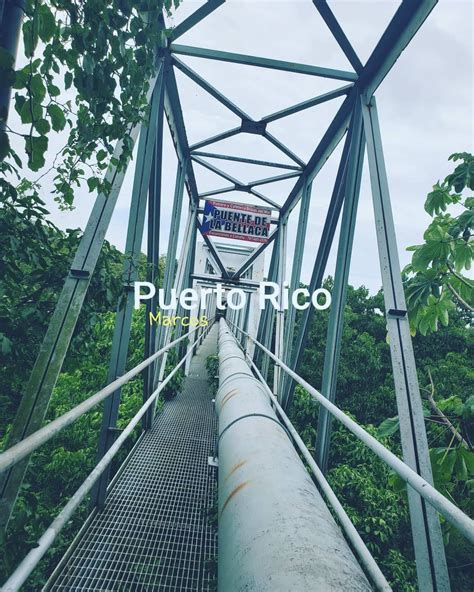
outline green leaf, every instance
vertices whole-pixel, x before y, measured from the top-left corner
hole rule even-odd
[[[467,187],[474,190],[474,158],[471,154],[465,153],[455,154],[450,157],[452,161],[462,159],[463,163],[459,164],[455,169],[453,173],[446,177],[446,182],[449,186],[453,186],[456,192],[460,193],[463,189]]]
[[[392,435],[399,430],[399,416],[394,417],[385,419],[379,426],[377,432],[380,437],[387,437]]]
[[[454,468],[455,475],[458,480],[464,481],[467,479],[468,475],[467,467],[461,449],[456,449],[456,460]]]
[[[100,179],[96,177],[91,177],[87,179],[87,183],[89,188],[89,191],[92,192],[96,189],[100,181]]]
[[[38,171],[45,163],[45,159],[44,155],[48,147],[48,140],[47,136],[30,136],[26,138],[26,151],[28,155],[29,159],[28,163],[30,168],[34,171]]]
[[[73,76],[71,72],[69,72],[69,71],[65,73],[64,78],[65,88],[66,90],[70,88],[72,84],[73,80]]]
[[[468,472],[470,475],[474,475],[474,452],[470,451],[463,447],[460,450],[461,453],[466,467]]]
[[[468,209],[461,214],[458,219],[458,224],[463,228],[474,229],[474,209]]]
[[[425,211],[432,216],[435,212],[436,216],[442,212],[446,211],[448,204],[452,203],[452,198],[447,187],[443,187],[438,184],[433,186],[433,191],[429,193],[425,202]]]
[[[38,10],[39,14],[39,18],[38,33],[41,40],[46,43],[53,37],[56,28],[56,24],[54,16],[49,8],[46,4],[42,4]]]
[[[23,25],[23,35],[25,55],[28,58],[32,57],[38,42],[38,21],[37,14],[35,11],[35,16],[33,19],[25,21]]]
[[[42,105],[33,100],[24,100],[20,113],[22,123],[27,124],[31,123],[38,120],[42,117],[43,111]]]
[[[47,107],[47,111],[50,117],[53,130],[57,132],[63,130],[66,124],[66,118],[61,108],[58,105],[52,104]]]
[[[42,135],[44,135],[48,134],[51,128],[50,124],[49,123],[46,119],[42,118],[35,122],[35,127],[38,132]]]
[[[46,89],[42,78],[40,74],[35,74],[31,79],[30,86],[32,94],[33,92],[34,97],[37,102],[41,103],[45,97],[46,93]]]
[[[473,245],[461,239],[456,241],[453,254],[454,264],[456,271],[460,271],[464,269],[469,270],[471,266],[471,262],[474,256]]]
[[[10,148],[10,144],[8,135],[5,131],[1,130],[0,131],[0,161],[6,158],[9,152]]]
[[[55,85],[53,84],[48,84],[48,91],[50,95],[50,96],[55,97],[59,96],[61,93],[60,89]]]

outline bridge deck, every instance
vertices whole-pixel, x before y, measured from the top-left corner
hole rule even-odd
[[[208,458],[214,450],[217,422],[211,400],[205,367],[206,357],[216,351],[216,328],[213,328],[191,362],[190,372],[179,395],[165,404],[153,427],[141,440],[124,470],[110,492],[104,510],[96,516],[69,556],[49,589],[55,591],[97,591],[130,592],[163,590],[168,591],[207,591],[213,589],[212,566],[217,556],[217,533],[208,517],[214,504],[216,470],[208,466]]]

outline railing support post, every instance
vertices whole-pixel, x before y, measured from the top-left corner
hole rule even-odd
[[[429,483],[433,483],[423,412],[400,269],[395,232],[375,99],[362,99],[362,111],[367,144],[371,184],[387,323],[400,425],[403,456],[406,463]],[[424,591],[449,592],[450,587],[440,523],[435,510],[411,488],[407,487],[419,588]]]

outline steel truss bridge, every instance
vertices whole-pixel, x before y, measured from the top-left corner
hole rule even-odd
[[[156,73],[150,82],[148,119],[130,131],[131,142],[138,140],[123,273],[123,304],[117,311],[107,386],[55,420],[42,425],[51,393],[58,378],[126,172],[111,166],[105,175],[112,188],[108,196],[99,194],[64,285],[17,414],[6,449],[0,456],[1,528],[6,528],[32,452],[88,411],[103,402],[103,416],[97,464],[1,589],[6,592],[21,589],[78,507],[89,498],[92,512],[44,588],[48,590],[213,590],[212,565],[217,560],[217,585],[220,592],[247,590],[390,590],[389,584],[325,478],[332,420],[337,419],[406,482],[419,587],[424,592],[450,590],[439,513],[469,540],[474,541],[474,522],[433,487],[421,402],[400,271],[391,205],[374,93],[433,8],[436,0],[403,0],[364,66],[325,0],[312,1],[353,69],[349,71],[178,44],[179,38],[220,7],[225,0],[209,0],[172,30],[157,48]],[[248,309],[213,320],[208,327],[187,331],[146,326],[143,362],[126,372],[137,267],[146,221],[147,233],[148,282],[157,282],[162,194],[163,131],[166,119],[178,160],[163,286],[166,294],[195,285],[195,247],[202,228],[202,199],[237,190],[272,208],[275,218],[270,240],[253,251],[236,271],[228,269],[210,237],[202,234],[214,272],[205,277],[206,282],[221,282],[228,286],[250,285],[246,275],[264,250],[271,250],[268,279],[282,285],[288,277],[291,291],[299,286],[313,180],[341,141],[343,148],[308,290],[320,288],[338,222],[340,230],[321,393],[297,374],[314,309],[307,308],[295,332],[295,309],[263,309],[256,333],[248,331]],[[365,150],[368,158],[379,256],[404,460],[400,460],[335,405],[338,363],[345,301]],[[341,87],[255,120],[188,65],[182,55],[341,81]],[[176,79],[177,69],[241,120],[240,125],[189,146]],[[306,163],[268,130],[273,122],[340,97],[344,100]],[[315,458],[310,453],[287,417],[296,383],[302,386],[320,405]],[[204,151],[207,146],[240,134],[261,136],[286,157],[285,163]],[[122,387],[141,373],[144,377],[143,405],[125,429],[116,430]],[[244,183],[214,165],[215,160],[240,162],[285,170],[277,175]],[[171,378],[186,364],[188,370],[183,390],[157,414],[154,405]],[[143,428],[141,436],[117,474],[110,480],[110,463],[138,424]],[[294,185],[283,204],[278,204],[256,188],[294,178]],[[200,193],[195,174],[200,165],[231,185]],[[204,365],[208,354],[219,354],[219,391],[213,401]],[[292,269],[285,269],[288,222],[298,203],[299,209]],[[170,351],[178,352],[179,363],[166,375],[165,362]],[[187,207],[187,225],[180,234],[179,220]],[[147,302],[147,313],[156,309],[156,299]],[[207,310],[215,310],[215,300],[209,295]],[[119,157],[124,147],[119,141],[114,156]],[[267,385],[270,366],[273,370],[273,384]]]

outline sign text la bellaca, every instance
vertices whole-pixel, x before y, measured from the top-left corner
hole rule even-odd
[[[244,204],[212,200],[206,200],[204,208],[202,230],[203,234],[263,243],[267,243],[269,235],[271,216],[271,209]]]

